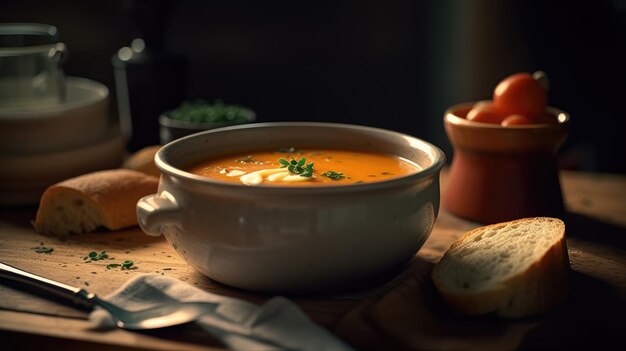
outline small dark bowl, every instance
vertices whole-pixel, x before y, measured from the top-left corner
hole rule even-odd
[[[244,114],[245,116],[245,120],[230,121],[212,122],[201,123],[181,121],[170,117],[171,111],[166,111],[159,117],[160,131],[160,143],[164,145],[172,141],[188,135],[207,130],[229,126],[255,122],[256,118],[256,115],[254,111],[246,109]]]

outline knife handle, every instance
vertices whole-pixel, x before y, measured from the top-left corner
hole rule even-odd
[[[0,278],[4,278],[23,283],[27,285],[53,294],[60,297],[70,300],[76,304],[88,307],[93,307],[93,302],[94,294],[90,293],[83,289],[64,284],[20,269],[4,263],[0,262]]]

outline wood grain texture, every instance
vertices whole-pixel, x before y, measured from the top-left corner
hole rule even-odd
[[[95,330],[89,322],[83,320],[39,315],[0,310],[0,337],[6,350],[30,350],[46,348],[56,350],[159,350],[204,351],[223,350],[223,346],[208,336],[205,332],[198,330],[193,331],[185,330],[185,341],[175,336],[182,330],[174,328],[158,332],[133,332],[117,329],[106,331]]]
[[[459,236],[480,225],[453,216],[442,210],[431,235],[421,250],[399,275],[386,284],[339,297],[311,296],[296,296],[290,297],[313,319],[360,349],[447,349],[470,350],[489,345],[503,349],[523,349],[538,345],[553,346],[552,340],[584,341],[594,337],[612,341],[616,333],[626,333],[624,315],[617,314],[618,308],[625,308],[626,292],[626,176],[620,175],[562,172],[562,185],[568,210],[564,217],[574,284],[567,306],[539,319],[506,322],[490,317],[476,320],[450,315],[443,307],[432,289],[428,276],[430,268]],[[181,259],[163,238],[148,237],[137,228],[112,232],[101,232],[77,236],[53,237],[35,234],[30,223],[37,208],[0,208],[0,261],[103,295],[108,295],[136,273],[152,273],[172,276],[207,291],[241,298],[254,303],[263,303],[269,296],[231,288],[213,281],[197,273]],[[205,334],[188,328],[176,328],[172,331],[155,333],[136,333],[121,331],[103,333],[91,330],[85,312],[28,291],[14,284],[0,281],[0,339],[9,341],[23,350],[34,349],[41,345],[57,345],[59,349],[72,349],[68,345],[97,350],[134,350],[155,349],[207,350],[224,349]],[[135,262],[135,271],[106,270],[106,264],[118,262],[129,258]],[[83,258],[89,251],[106,251],[113,260],[85,263]],[[37,253],[31,248],[45,246],[55,249],[50,254]],[[441,180],[445,192],[445,173]],[[567,337],[572,333],[580,338]]]
[[[430,279],[432,264],[440,258],[451,243],[467,231],[481,225],[461,220],[443,211],[431,236],[410,266],[399,276],[376,294],[368,297],[358,306],[341,319],[335,330],[337,334],[361,350],[376,350],[391,346],[394,350],[481,350],[560,349],[587,347],[606,347],[612,349],[623,349],[626,345],[623,335],[626,331],[626,240],[626,177],[618,175],[591,175],[564,171],[562,179],[567,211],[564,216],[571,267],[571,286],[570,295],[566,303],[541,316],[519,319],[505,319],[494,316],[472,317],[459,316],[448,310],[437,295]]]
[[[141,273],[151,273],[172,276],[208,292],[235,297],[257,304],[264,302],[272,296],[232,288],[206,278],[185,263],[163,237],[149,237],[137,228],[112,232],[105,231],[87,234],[58,237],[42,235],[34,232],[29,224],[35,209],[5,209],[0,215],[0,261],[39,275],[104,296],[113,292],[134,275]],[[12,331],[11,338],[30,342],[33,335],[50,335],[70,340],[81,335],[73,335],[72,328],[78,328],[81,333],[92,326],[86,321],[88,313],[49,295],[43,295],[14,282],[0,281],[0,330]],[[358,303],[357,298],[347,296],[332,299],[316,296],[293,296],[293,300],[317,323],[331,329],[339,318]],[[176,344],[177,339],[183,341],[180,348],[184,349],[189,340],[198,340],[212,349],[216,342],[204,334],[204,338],[194,337],[199,333],[182,328],[174,335],[165,333],[160,340]],[[103,344],[119,345],[122,340],[110,333],[103,334],[93,330],[91,339]],[[107,269],[106,264],[121,262],[128,259],[134,260],[135,270]],[[110,259],[86,263],[85,257],[92,251],[106,251]],[[71,328],[62,323],[34,323],[46,317],[53,321],[65,317]],[[49,253],[37,253],[33,248],[43,246],[54,249]],[[145,347],[141,338],[130,344],[125,346]],[[24,312],[17,324],[11,319],[17,316],[14,312]],[[32,324],[27,323],[30,317],[34,318]],[[50,334],[51,329],[59,332]],[[193,346],[201,349],[202,344]]]

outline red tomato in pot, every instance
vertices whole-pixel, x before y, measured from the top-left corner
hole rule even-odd
[[[547,98],[547,93],[545,89],[539,81],[533,78],[532,74],[526,73],[517,73],[506,78],[499,83],[494,90],[493,97],[493,106],[498,113],[503,116],[508,116],[518,114],[525,116],[535,123],[542,117],[546,110]]]
[[[471,121],[477,122],[488,123],[500,124],[504,118],[499,114],[497,112],[491,103],[481,102],[476,104],[467,114],[465,118]]]
[[[501,123],[502,126],[521,125],[533,124],[534,122],[525,116],[520,114],[514,114],[516,115],[511,115],[505,118]]]

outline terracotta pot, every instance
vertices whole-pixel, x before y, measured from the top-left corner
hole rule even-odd
[[[560,216],[563,212],[564,208],[556,158],[558,150],[566,138],[569,122],[569,114],[554,108],[548,108],[548,112],[553,115],[556,122],[551,124],[522,125],[503,127],[499,125],[469,121],[465,117],[474,103],[454,105],[445,112],[444,121],[445,130],[454,148],[454,155],[441,205],[453,214],[474,221],[486,224],[533,216]]]

